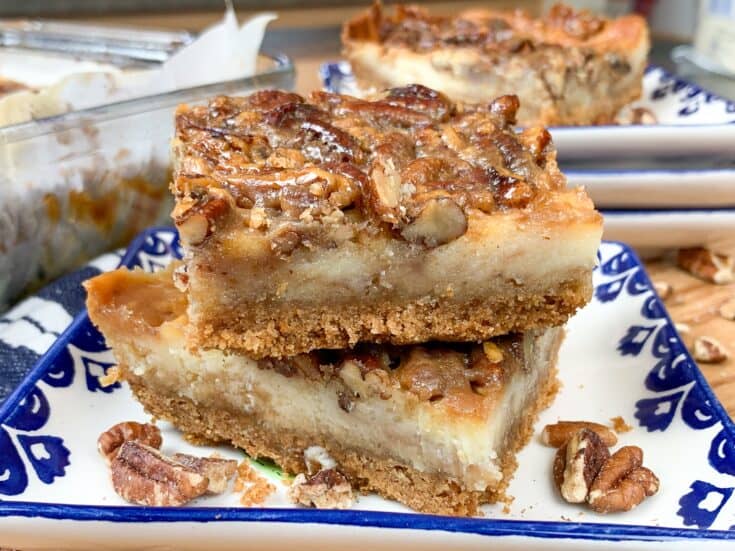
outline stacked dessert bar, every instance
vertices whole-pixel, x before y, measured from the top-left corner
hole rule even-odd
[[[432,13],[421,7],[397,5],[389,14],[377,0],[370,9],[345,23],[342,34],[343,51],[361,88],[387,88],[414,83],[429,85],[447,94],[454,99],[469,102],[482,102],[509,93],[517,95],[522,103],[517,117],[520,126],[612,124],[619,111],[640,96],[650,42],[646,19],[633,13],[614,19],[605,19],[584,10],[576,11],[562,4],[553,5],[544,17],[534,18],[520,10],[500,11],[476,8],[445,16]]]
[[[567,189],[549,134],[541,127],[514,132],[517,98],[505,95],[486,105],[458,105],[431,89],[415,85],[388,91],[368,100],[315,91],[308,99],[281,91],[262,91],[247,97],[218,97],[205,106],[179,108],[176,116],[174,218],[185,253],[183,262],[156,274],[122,270],[96,277],[87,284],[89,313],[115,351],[122,377],[150,413],[202,438],[231,442],[256,457],[269,457],[290,473],[301,473],[315,450],[361,490],[375,492],[427,513],[474,515],[481,504],[499,500],[515,467],[515,452],[527,441],[537,412],[550,401],[556,388],[555,363],[565,321],[591,297],[591,273],[601,235],[601,218],[582,189]]]

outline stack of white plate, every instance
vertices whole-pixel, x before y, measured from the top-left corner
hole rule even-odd
[[[645,73],[642,98],[633,106],[649,109],[658,121],[651,125],[559,127],[550,129],[558,151],[559,162],[571,186],[584,185],[605,218],[605,239],[620,240],[644,249],[701,245],[735,234],[735,102],[726,100],[692,83],[668,73],[660,67],[652,66]],[[348,62],[325,63],[321,68],[321,76],[326,90],[353,94],[357,89]]]

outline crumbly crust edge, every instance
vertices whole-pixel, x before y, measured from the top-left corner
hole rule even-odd
[[[495,296],[463,302],[454,299],[416,300],[407,303],[385,302],[373,304],[341,305],[309,309],[286,304],[279,310],[270,309],[264,304],[250,305],[244,304],[229,313],[207,312],[190,316],[187,337],[192,349],[201,348],[240,352],[256,359],[267,357],[287,357],[317,349],[335,349],[351,347],[360,342],[390,343],[397,345],[415,344],[431,341],[479,342],[496,336],[533,329],[562,325],[591,298],[592,290],[591,272],[585,272],[577,278],[563,282],[541,293],[527,294],[519,292],[512,296]]]

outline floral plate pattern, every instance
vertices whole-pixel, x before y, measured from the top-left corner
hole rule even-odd
[[[646,463],[661,477],[662,491],[630,513],[606,517],[560,502],[548,478],[553,452],[534,439],[518,456],[519,468],[509,490],[515,497],[509,514],[489,505],[482,519],[460,519],[417,514],[375,496],[362,497],[352,511],[324,511],[293,508],[284,498],[285,484],[276,476],[278,491],[261,509],[239,507],[235,496],[197,502],[194,507],[152,509],[125,505],[111,490],[105,465],[96,454],[95,443],[100,431],[116,421],[146,417],[125,386],[101,387],[97,378],[114,365],[114,358],[84,312],[77,317],[0,409],[0,546],[57,548],[61,545],[80,548],[168,545],[180,548],[199,548],[206,543],[224,549],[237,548],[246,536],[253,548],[285,549],[294,546],[297,533],[301,548],[319,548],[327,544],[355,544],[354,531],[359,528],[364,548],[444,548],[547,549],[608,548],[624,539],[630,548],[687,548],[695,539],[698,547],[730,547],[735,537],[735,427],[684,347],[637,257],[626,245],[606,241],[600,249],[593,301],[570,321],[559,362],[563,387],[555,403],[542,416],[537,427],[563,417],[603,421],[620,414],[634,429],[620,436],[621,444],[638,443],[646,452]],[[180,255],[177,236],[171,229],[150,229],[134,242],[120,264],[150,271],[158,269]],[[165,442],[175,442],[179,451],[188,445],[169,426],[164,426]],[[238,458],[240,452],[224,449],[222,453]],[[300,528],[284,531],[284,526],[296,523]]]

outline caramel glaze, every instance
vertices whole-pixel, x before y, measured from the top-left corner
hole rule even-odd
[[[432,204],[431,215],[450,209],[453,216],[473,210],[489,214],[516,209],[529,209],[566,185],[556,165],[556,154],[548,131],[538,127],[516,134],[514,127],[519,104],[516,96],[503,96],[485,105],[455,104],[440,93],[418,84],[386,91],[370,100],[318,91],[307,99],[293,93],[274,90],[261,91],[246,97],[217,97],[205,106],[182,106],[177,110],[175,150],[177,161],[173,188],[178,204],[173,215],[186,245],[198,245],[215,230],[233,222],[272,236],[294,231],[299,237],[309,233],[313,243],[321,225],[351,224],[391,231],[397,236]],[[185,227],[194,215],[202,215],[209,222],[205,232],[200,220]]]

